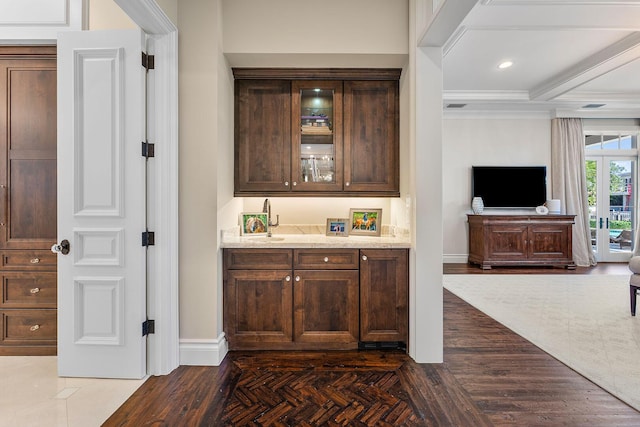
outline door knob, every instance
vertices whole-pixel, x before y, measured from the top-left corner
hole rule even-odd
[[[66,255],[70,252],[70,244],[68,240],[64,239],[58,244],[56,244],[52,245],[51,250],[54,253]]]

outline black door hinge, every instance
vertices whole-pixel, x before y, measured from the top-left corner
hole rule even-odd
[[[155,148],[153,143],[142,142],[142,156],[146,158],[150,158],[155,157]]]
[[[147,319],[146,321],[142,323],[142,336],[146,336],[150,334],[154,334],[155,332],[155,321],[153,320]]]
[[[154,55],[148,55],[144,52],[142,52],[142,66],[147,70],[152,70],[155,68],[154,65]]]
[[[155,232],[146,231],[142,233],[142,246],[144,247],[153,246],[155,243]]]

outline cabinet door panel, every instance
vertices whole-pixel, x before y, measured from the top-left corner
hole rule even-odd
[[[235,86],[235,194],[257,192],[281,192],[290,190],[291,150],[291,81],[251,80],[236,80]]]
[[[294,321],[295,341],[303,342],[358,343],[358,314],[359,310],[358,295],[358,272],[354,270],[341,270],[307,271],[294,271],[295,280],[294,289]]]
[[[292,89],[292,191],[341,191],[343,186],[342,105],[343,107],[342,90],[343,85],[341,81],[293,81]]]
[[[292,293],[291,270],[272,270],[268,271],[250,270],[229,270],[225,281],[224,324],[225,331],[231,349],[235,349],[233,345],[247,343],[280,343],[292,341]]]
[[[399,161],[398,98],[398,81],[345,81],[344,86],[344,140],[345,152],[344,159],[345,191],[399,193]]]
[[[0,248],[13,249],[48,249],[55,242],[57,217],[56,200],[56,110],[57,94],[56,59],[5,59],[0,64],[0,81],[6,82],[0,86],[0,144],[2,148],[0,159]]]
[[[544,225],[537,225],[529,227],[529,256],[535,259],[571,259],[572,255],[570,251],[571,246],[570,242],[571,236],[571,225],[560,224],[556,225],[552,224],[546,224]]]
[[[488,259],[494,258],[504,260],[504,259],[515,260],[519,259],[524,260],[527,258],[527,239],[528,227],[525,225],[501,225],[497,226],[490,226],[488,230],[489,236],[487,240],[488,247],[487,254]]]
[[[408,339],[408,251],[403,249],[393,249],[387,250],[375,249],[370,250],[361,250],[360,275],[360,341],[367,342],[400,342],[407,343]]]

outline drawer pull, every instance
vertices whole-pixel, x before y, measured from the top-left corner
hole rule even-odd
[[[324,257],[324,261],[325,263],[329,262],[329,258],[328,257]]]
[[[367,256],[365,255],[363,255],[362,258],[363,261],[366,261],[367,260]]]
[[[40,263],[40,259],[38,258],[32,258],[30,261],[31,264],[36,264]]]
[[[288,274],[285,278],[285,281],[289,282],[291,279],[291,278]]]
[[[40,292],[40,288],[37,287],[35,288],[30,289],[30,293],[32,294],[36,294]]]
[[[38,331],[36,330],[40,329],[40,325],[36,324],[37,325],[34,325],[30,327],[30,331]]]

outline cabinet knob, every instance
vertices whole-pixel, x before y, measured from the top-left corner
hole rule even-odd
[[[328,257],[324,257],[324,261],[325,263],[329,262],[329,258]]]
[[[363,255],[362,258],[363,261],[366,261],[367,260],[367,256],[365,255]]]
[[[289,186],[289,182],[287,181],[285,181],[284,185],[288,187]]]
[[[36,264],[40,263],[40,259],[38,258],[32,258],[30,261],[31,264]]]
[[[301,280],[300,276],[296,276],[295,279],[296,282],[299,282]]]
[[[40,325],[36,324],[37,325],[34,325],[30,327],[30,331],[38,331],[36,330],[40,329]]]
[[[349,187],[347,186],[350,186],[350,182],[346,182],[345,185],[345,186]]]
[[[288,274],[285,278],[285,281],[289,282],[291,279],[291,278]]]
[[[30,289],[30,293],[32,294],[36,294],[40,292],[40,288],[37,287],[35,288]]]
[[[295,180],[293,183],[293,186],[297,186],[297,182]]]

